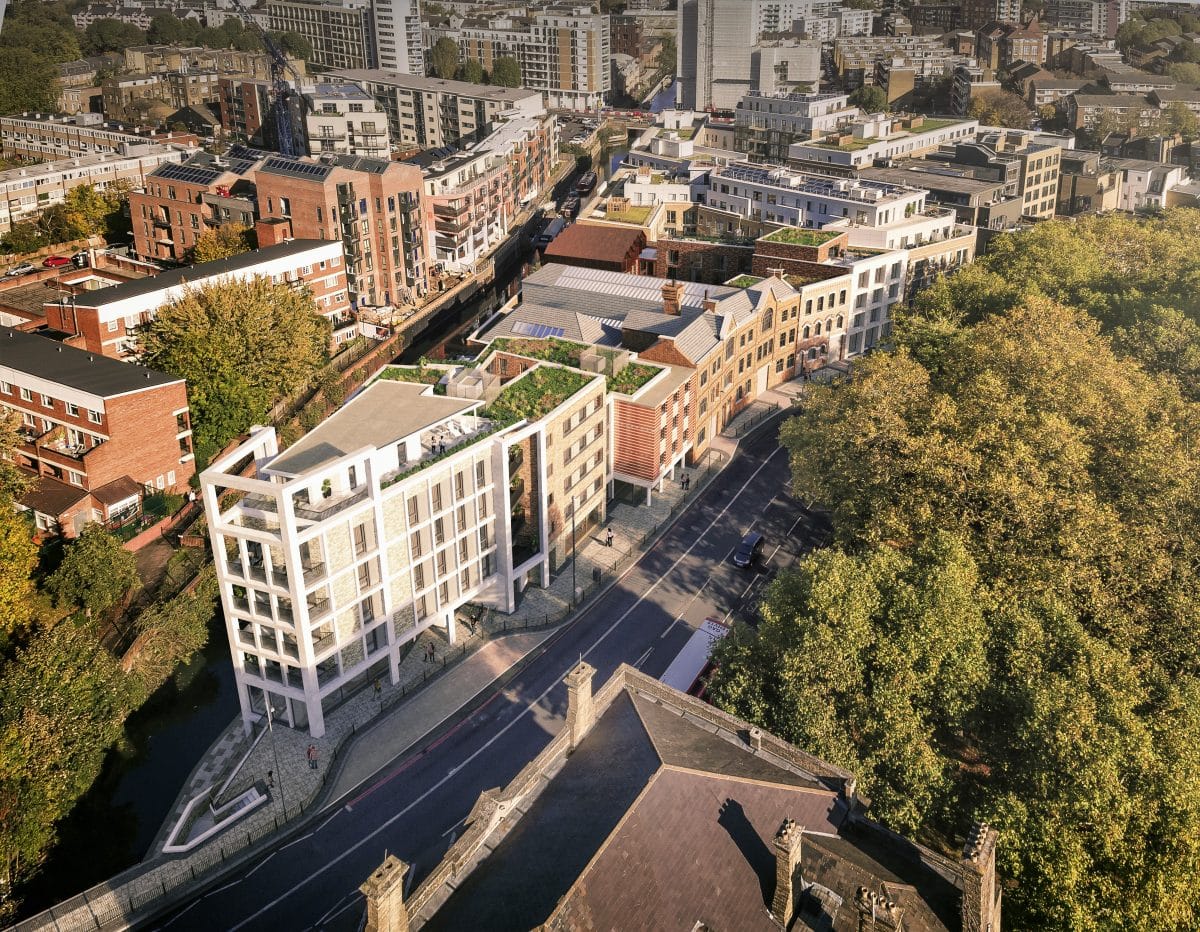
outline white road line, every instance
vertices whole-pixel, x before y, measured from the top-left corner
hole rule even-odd
[[[644,661],[649,657],[652,652],[654,648],[650,646],[633,665],[634,667],[639,669]]]
[[[230,928],[229,932],[235,932],[253,922],[379,835],[440,789],[453,778],[453,773],[465,767],[485,752],[547,697],[549,693],[560,686],[558,679],[535,698],[511,721],[456,767],[454,772],[441,779],[373,831],[363,837],[356,843],[314,871],[284,892],[261,907],[246,919]],[[775,449],[752,474],[705,530],[672,565],[668,571],[661,576],[627,609],[613,623],[581,656],[586,657],[608,637],[692,552],[706,533],[721,520],[744,491],[783,448]]]
[[[682,620],[690,609],[695,600],[697,599],[707,586],[711,580],[710,576],[702,585],[699,590],[695,593],[673,621],[663,632],[660,636],[660,639],[665,639],[671,632],[676,624]]]

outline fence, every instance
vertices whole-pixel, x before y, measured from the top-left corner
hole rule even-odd
[[[750,408],[745,412],[748,416],[743,419],[736,418],[722,431],[721,436],[734,439],[742,437],[754,429],[765,420],[773,416],[779,409],[779,403],[772,403],[764,406],[764,408],[754,413],[750,413]]]

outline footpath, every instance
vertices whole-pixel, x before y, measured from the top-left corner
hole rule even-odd
[[[210,872],[249,859],[304,816],[334,802],[416,746],[421,739],[459,715],[509,671],[530,656],[575,610],[572,581],[583,591],[581,605],[588,605],[638,559],[688,504],[706,488],[733,456],[741,439],[774,420],[774,415],[792,406],[804,385],[795,381],[768,392],[729,423],[697,467],[679,470],[646,505],[641,494],[611,502],[607,522],[578,541],[573,575],[570,560],[561,566],[548,588],[528,586],[515,613],[504,615],[486,610],[472,617],[460,613],[458,644],[448,644],[444,630],[428,629],[410,643],[394,685],[386,676],[350,697],[326,717],[326,734],[318,739],[284,726],[259,723],[248,735],[239,716],[209,748],[186,782],[143,863],[13,928],[22,932],[51,927],[62,932],[126,927],[156,901],[181,898]],[[221,788],[214,795],[222,804],[254,789],[267,799],[245,817],[184,853],[164,855],[161,850],[192,799],[210,787]],[[615,534],[612,547],[606,546],[604,534],[610,526]],[[685,472],[690,480],[686,491],[680,481]],[[315,762],[309,759],[309,746],[315,746]]]

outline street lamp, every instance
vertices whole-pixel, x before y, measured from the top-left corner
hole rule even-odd
[[[574,607],[577,594],[576,571],[578,555],[576,541],[576,513],[577,507],[576,494],[572,492],[572,500],[571,504],[572,512],[572,595],[571,605]]]
[[[265,692],[268,727],[271,737],[272,748],[275,764],[275,771],[279,778],[280,801],[283,808],[285,822],[287,817],[286,803],[283,785],[283,774],[279,762],[276,742],[274,737],[273,728],[273,703],[270,692]]]

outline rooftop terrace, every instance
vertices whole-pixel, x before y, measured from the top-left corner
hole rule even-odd
[[[761,239],[768,242],[818,247],[841,235],[841,231],[814,230],[792,227],[785,227],[769,234]]]

